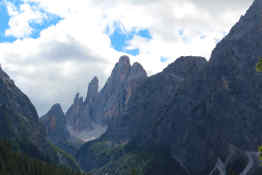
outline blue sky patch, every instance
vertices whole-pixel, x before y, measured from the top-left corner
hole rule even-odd
[[[41,31],[51,26],[56,25],[61,19],[62,21],[62,18],[58,16],[50,14],[46,14],[48,17],[48,19],[45,19],[41,24],[35,23],[30,23],[30,25],[33,29],[32,34],[30,36],[31,38],[35,38],[35,39],[40,37],[40,35]]]
[[[63,19],[58,16],[48,13],[43,10],[39,9],[36,9],[47,16],[47,18],[43,20],[43,21],[41,24],[33,22],[29,23],[32,28],[32,34],[28,37],[35,38],[39,38],[40,36],[41,31],[53,25],[57,25],[56,24]],[[9,25],[8,25],[10,18],[6,5],[4,1],[0,0],[0,42],[13,42],[18,38],[11,36],[6,36],[5,33],[9,28]],[[7,1],[11,3],[14,5],[19,9],[20,7],[24,2],[20,0],[9,0]],[[32,6],[37,8],[37,3],[28,3]]]
[[[7,9],[5,5],[2,0],[2,2],[0,2],[0,42],[4,42],[4,41],[8,42],[12,42],[16,39],[13,37],[6,37],[5,35],[5,31],[9,28],[8,24],[10,17],[9,17]]]
[[[150,30],[145,29],[143,30],[141,30],[137,32],[137,35],[148,39],[152,39],[152,37],[149,31]]]
[[[184,29],[183,31],[182,29],[178,31],[178,34],[181,36],[185,35],[184,34]]]
[[[126,48],[128,45],[128,41],[132,40],[135,36],[139,36],[148,39],[152,39],[152,37],[149,31],[150,30],[145,29],[141,30],[135,30],[135,29],[129,32],[126,31],[124,27],[119,23],[115,23],[114,26],[114,30],[110,35],[109,32],[109,26],[106,30],[106,32],[109,36],[111,41],[112,48],[113,47],[115,50],[127,53],[134,56],[138,55],[140,52],[140,50],[138,48],[134,49],[126,49]]]
[[[11,3],[17,7],[18,7],[24,3],[22,0],[6,0]]]
[[[163,64],[164,63],[168,61],[168,58],[166,57],[161,57],[160,60]]]

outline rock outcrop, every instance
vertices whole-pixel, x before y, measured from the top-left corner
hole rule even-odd
[[[102,122],[106,122],[118,116],[126,109],[126,105],[128,104],[129,100],[137,86],[139,86],[147,77],[146,73],[142,66],[138,63],[134,63],[133,67],[130,64],[129,57],[123,55],[119,60],[119,62],[115,66],[113,70],[111,75],[107,81],[104,87],[99,94],[97,102],[98,107],[96,111],[96,118]]]
[[[98,90],[98,86],[99,82],[96,76],[89,84],[87,95],[85,101],[83,101],[83,97],[80,97],[78,93],[74,100],[73,104],[66,113],[67,126],[71,134],[79,137],[86,141],[91,140],[99,136],[104,133],[107,127],[109,121],[115,118],[126,109],[128,103],[132,95],[137,87],[147,78],[147,74],[143,68],[139,63],[134,63],[131,67],[129,57],[123,55],[115,66],[110,76],[105,85],[99,93]]]
[[[95,101],[98,95],[99,83],[99,81],[97,77],[94,77],[89,84],[86,98],[85,103],[86,104],[94,104]]]
[[[63,112],[61,107],[60,104],[56,104],[51,107],[47,114],[40,118],[40,120],[43,124],[45,126],[46,132],[50,140],[54,143],[58,142],[57,143],[66,141],[70,136],[70,135],[66,127],[66,122],[64,112]]]
[[[62,109],[60,104],[56,104],[51,107],[51,108],[48,112],[48,113],[41,117],[40,120],[41,122],[45,128],[47,134],[47,138],[50,142],[66,152],[72,155],[75,155],[77,150],[83,143],[80,139],[78,139],[70,134],[67,127],[65,115]]]
[[[89,107],[87,106],[86,106],[83,100],[83,97],[79,97],[79,93],[77,93],[74,99],[74,101],[73,103],[66,113],[66,115],[67,125],[70,131],[72,130],[78,132],[79,132],[85,129],[86,130],[91,130],[92,128],[92,121],[90,115],[87,113],[89,112],[87,108]]]

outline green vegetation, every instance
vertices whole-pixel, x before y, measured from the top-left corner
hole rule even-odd
[[[149,163],[152,161],[151,156],[148,156],[144,157],[139,154],[133,153],[126,153],[126,154],[115,160],[111,160],[104,166],[103,167],[96,170],[91,171],[92,174],[102,175],[105,174],[126,175],[144,175],[144,171],[148,164]]]
[[[258,72],[262,72],[262,59],[261,57],[259,61],[256,65],[256,71]]]
[[[0,174],[3,175],[83,175],[85,174],[79,172],[75,172],[74,170],[63,167],[62,166],[58,167],[39,160],[33,159],[26,155],[20,152],[15,152],[10,148],[12,147],[9,142],[5,141],[0,141]]]
[[[80,170],[80,167],[78,163],[73,156],[68,153],[67,153],[58,147],[53,144],[49,142],[49,143],[54,151],[57,152],[57,153],[62,155],[62,157],[65,157],[69,162],[72,168],[73,167],[76,169]]]
[[[137,175],[138,174],[137,169],[133,168],[131,171],[131,175]]]
[[[97,142],[91,146],[91,151],[97,156],[110,157],[110,156],[115,154],[118,153],[118,155],[122,153],[124,153],[124,148],[125,144],[113,144],[112,142],[108,141],[99,141],[101,142]]]

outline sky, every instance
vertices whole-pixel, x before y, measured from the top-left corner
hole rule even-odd
[[[230,29],[246,11],[254,0],[223,0],[217,1],[201,0],[75,0],[0,0],[0,63],[16,84],[31,100],[35,106],[40,116],[47,112],[53,104],[60,103],[65,111],[67,110],[77,92],[85,97],[88,84],[94,76],[98,77],[101,89],[115,65],[121,55],[129,55],[131,63],[139,62],[150,75],[157,73],[181,56],[204,56],[208,61],[215,45],[228,33]]]

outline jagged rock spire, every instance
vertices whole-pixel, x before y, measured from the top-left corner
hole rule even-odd
[[[118,63],[115,66],[110,77],[109,81],[110,83],[110,80],[115,82],[120,81],[122,82],[123,81],[127,79],[129,73],[131,68],[130,61],[129,57],[127,56],[121,56]]]
[[[85,103],[83,101],[83,97],[80,97],[80,94],[78,93],[75,95],[74,102],[75,105],[81,104]]]
[[[85,103],[93,102],[94,101],[98,94],[99,82],[98,78],[95,76],[91,81],[89,84],[88,89],[87,95],[86,98]]]
[[[146,72],[140,63],[136,62],[132,65],[129,77],[129,81],[131,79],[143,78],[146,78],[147,77],[147,73]]]

